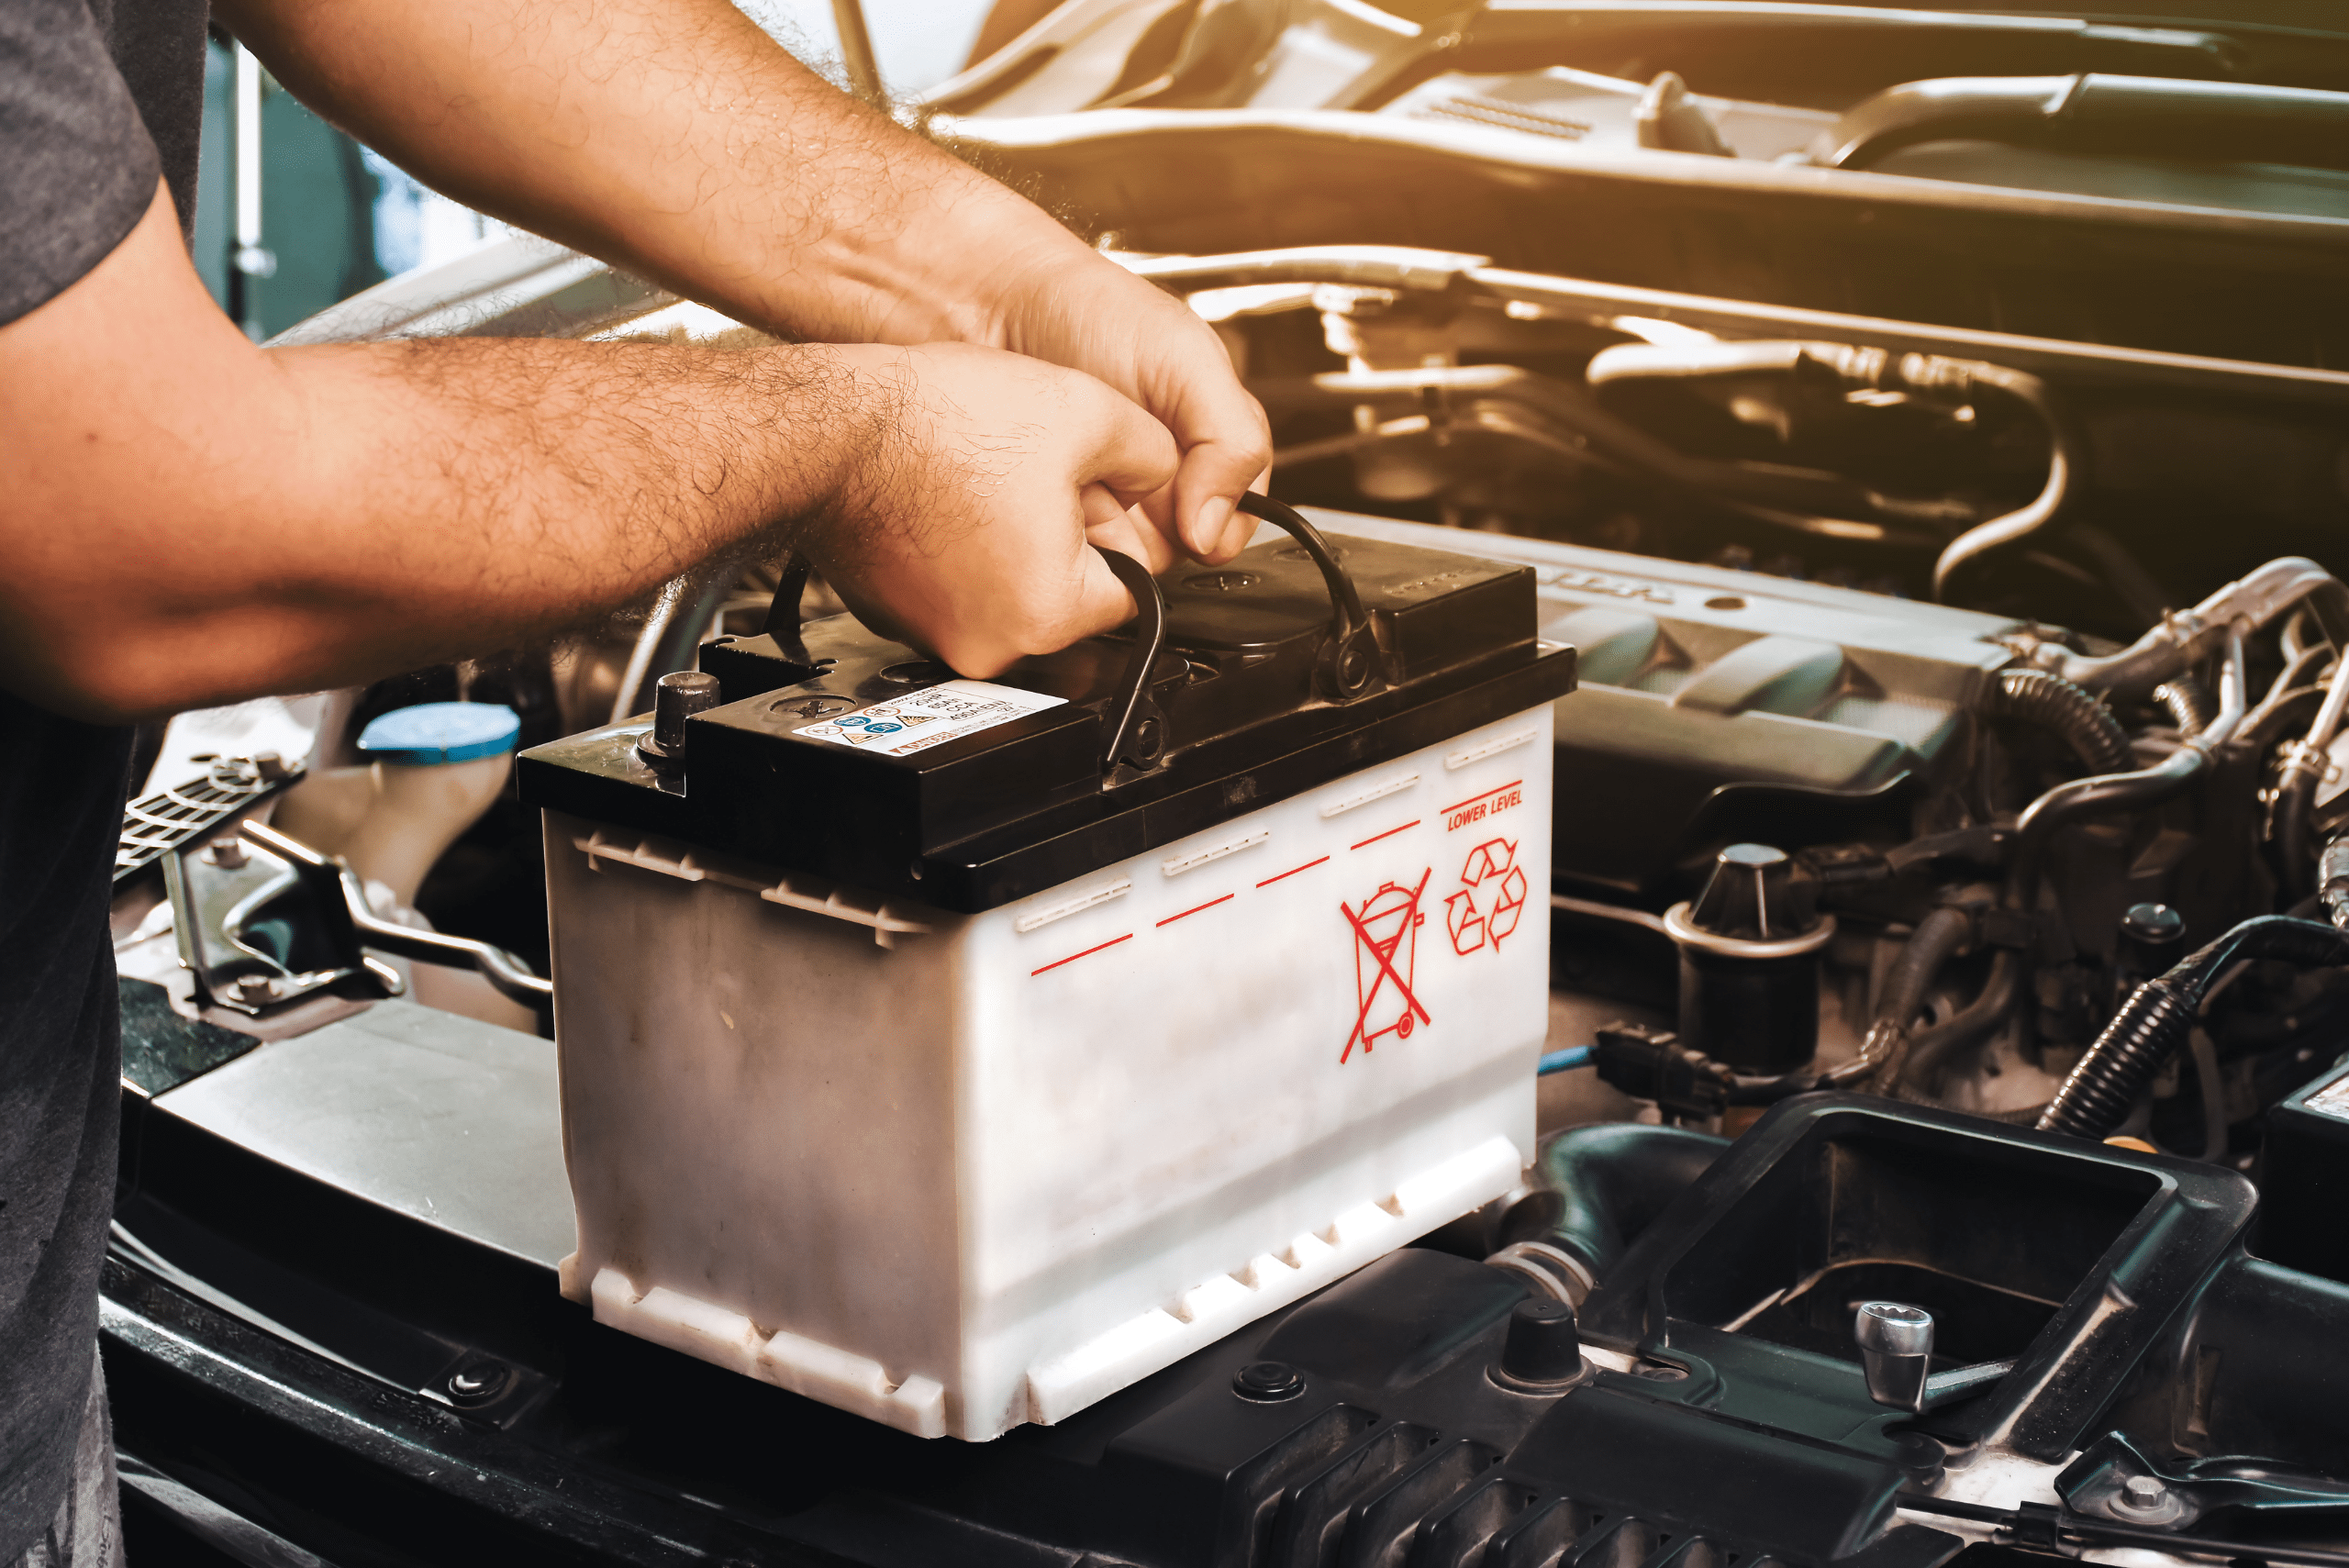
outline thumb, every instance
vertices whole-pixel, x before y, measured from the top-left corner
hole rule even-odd
[[[1082,628],[1076,635],[1088,636],[1112,630],[1134,619],[1141,610],[1133,595],[1119,580],[1110,565],[1091,544],[1082,546],[1081,577],[1074,622]]]

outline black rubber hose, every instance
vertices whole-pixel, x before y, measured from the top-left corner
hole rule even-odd
[[[1909,1030],[1943,967],[1965,944],[1971,933],[1971,919],[1960,910],[1945,907],[1934,909],[1918,924],[1886,975],[1875,1022],[1876,1030],[1887,1031],[1889,1042],[1875,1080],[1879,1093],[1891,1094],[1898,1085],[1909,1051]]]
[[[1951,906],[1934,909],[1919,924],[1887,973],[1876,1018],[1905,1028],[1914,1021],[1943,964],[1964,946],[1972,928],[1967,914]]]
[[[2198,1010],[2200,988],[2176,985],[2159,976],[2140,985],[2127,999],[2038,1119],[2038,1129],[2100,1140],[2126,1119],[2138,1098],[2190,1031]]]
[[[2039,1129],[2101,1140],[2121,1123],[2170,1057],[2188,1037],[2207,989],[2220,973],[2237,960],[2269,960],[2308,966],[2349,962],[2349,935],[2328,925],[2288,916],[2266,916],[2246,921],[2135,990],[2076,1067],[2037,1123]]]
[[[1904,1070],[1901,1097],[1922,1103],[1939,1103],[1918,1086],[1934,1084],[1948,1058],[1977,1041],[2005,1023],[2020,998],[2022,964],[2015,950],[2002,950],[1994,956],[1990,971],[1976,998],[1946,1021],[1915,1033]]]
[[[2279,898],[2301,898],[2312,890],[2310,877],[2317,857],[2314,846],[2314,798],[2321,770],[2294,767],[2279,787],[2272,807],[2271,817]]]
[[[2058,828],[2088,817],[2151,807],[2184,794],[2210,766],[2209,755],[2195,744],[2185,744],[2153,766],[2129,773],[2092,775],[2052,787],[2025,810],[2017,825],[2005,895],[2008,908],[2036,911],[2046,848]]]
[[[1632,1240],[1729,1146],[1723,1138],[1682,1128],[1627,1123],[1600,1123],[1571,1129],[1554,1138],[1542,1151],[1540,1163],[1543,1181],[1563,1197],[1563,1213],[1547,1240],[1578,1257],[1600,1282]]]
[[[1946,1060],[2004,1023],[2018,998],[2021,965],[2014,951],[1998,952],[1981,992],[1974,1001],[1944,1023],[1918,1032],[1909,1043],[1899,1072],[1886,1075],[1883,1092],[1904,1102],[1966,1114],[2013,1125],[2034,1125],[2046,1108],[2043,1106],[2004,1110],[1987,1110],[1961,1106],[1943,1095],[1933,1086],[1943,1075]]]
[[[2015,719],[2060,735],[2092,774],[2123,773],[2135,766],[2126,731],[2100,700],[2083,688],[2048,671],[2017,668],[2001,672],[1984,706],[1991,717]]]

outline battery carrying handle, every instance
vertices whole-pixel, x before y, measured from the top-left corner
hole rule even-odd
[[[795,550],[786,553],[778,565],[778,582],[761,633],[774,639],[779,650],[785,657],[802,665],[812,664],[801,635],[800,607],[813,563],[803,554]]]
[[[1093,546],[1134,600],[1137,607],[1134,645],[1125,673],[1106,711],[1109,736],[1102,762],[1105,776],[1122,764],[1146,771],[1155,764],[1166,751],[1166,725],[1163,715],[1150,696],[1151,676],[1164,644],[1166,616],[1163,591],[1146,566],[1130,555],[1097,545]]]
[[[1320,572],[1333,606],[1333,620],[1321,662],[1321,678],[1328,695],[1339,702],[1348,702],[1382,688],[1385,660],[1375,639],[1373,625],[1357,590],[1319,530],[1294,508],[1267,495],[1249,491],[1237,501],[1235,509],[1275,525],[1292,536]]]
[[[1130,555],[1096,545],[1096,550],[1136,602],[1137,621],[1134,651],[1108,709],[1108,737],[1102,762],[1105,776],[1122,764],[1144,771],[1155,765],[1166,750],[1166,722],[1149,695],[1151,675],[1164,643],[1166,615],[1163,592],[1146,566]],[[1320,681],[1330,697],[1344,703],[1379,689],[1385,662],[1359,593],[1319,529],[1294,508],[1269,496],[1250,491],[1238,500],[1235,509],[1275,525],[1291,535],[1319,571],[1332,603],[1332,623],[1320,662]],[[801,636],[798,610],[812,565],[807,557],[794,550],[781,562],[776,588],[763,629],[785,656],[801,664],[812,663]]]
[[[1144,770],[1152,766],[1165,751],[1165,722],[1148,695],[1150,674],[1163,646],[1166,617],[1163,593],[1146,567],[1129,554],[1094,546],[1136,603],[1138,621],[1134,652],[1107,711],[1110,732],[1101,765],[1106,775],[1122,763]],[[794,550],[781,561],[776,589],[763,628],[784,656],[803,666],[815,664],[802,639],[798,609],[812,567],[807,558]]]

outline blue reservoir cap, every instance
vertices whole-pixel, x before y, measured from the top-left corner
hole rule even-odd
[[[520,728],[518,716],[507,706],[483,703],[446,702],[417,705],[384,713],[369,723],[358,740],[358,749],[369,760],[406,766],[429,766],[460,762],[505,753],[516,748]]]

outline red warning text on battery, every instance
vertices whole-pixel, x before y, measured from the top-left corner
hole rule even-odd
[[[1502,812],[1523,804],[1523,781],[1519,779],[1443,809],[1446,831],[1453,831],[1475,825]]]

